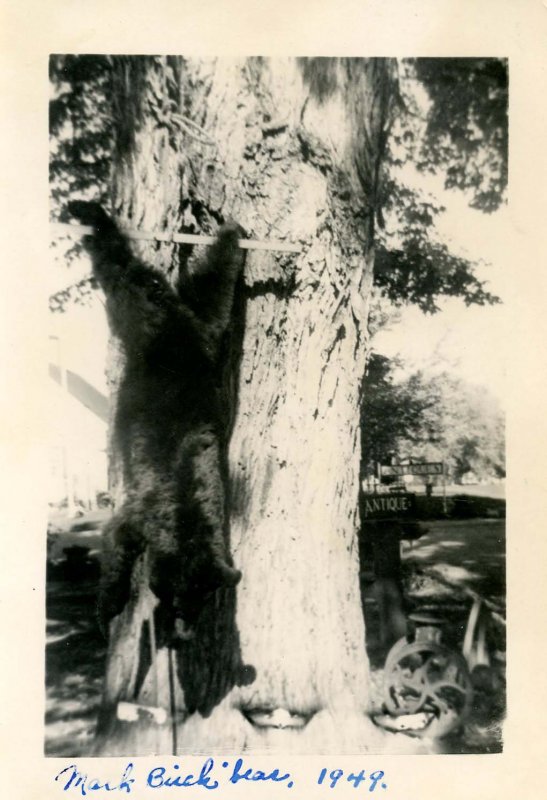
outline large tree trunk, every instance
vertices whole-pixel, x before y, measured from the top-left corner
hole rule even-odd
[[[300,253],[249,251],[245,271],[247,304],[237,411],[230,447],[231,547],[236,566],[244,573],[236,594],[219,593],[198,629],[197,642],[181,644],[178,656],[185,678],[182,688],[171,668],[169,650],[161,646],[138,694],[139,701],[178,710],[176,732],[168,725],[112,723],[117,701],[134,695],[142,652],[141,628],[150,618],[154,600],[145,583],[146,563],[139,564],[140,595],[112,625],[102,724],[102,751],[108,754],[170,752],[175,732],[177,752],[269,748],[294,752],[361,751],[380,748],[378,733],[366,716],[369,682],[358,574],[359,401],[367,347],[367,306],[373,266],[373,211],[390,101],[390,63],[383,60],[185,60],[178,58],[117,59],[115,65],[118,124],[113,196],[116,213],[133,228],[179,230],[190,223],[209,233],[221,219],[235,218],[253,239],[285,239],[301,246]],[[141,255],[168,273],[179,266],[179,247],[138,242]],[[302,729],[261,727],[250,722],[277,708],[292,714],[291,721],[309,722]],[[187,693],[211,693],[211,715],[183,717]],[[257,676],[248,686],[235,687],[240,663],[253,666]]]

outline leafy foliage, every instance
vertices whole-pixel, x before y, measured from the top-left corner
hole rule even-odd
[[[105,56],[52,55],[50,59],[49,70],[52,94],[49,105],[49,127],[50,147],[49,170],[51,214],[53,220],[61,220],[62,210],[73,197],[84,197],[102,202],[107,200],[113,142],[113,122],[111,102],[111,59]],[[63,311],[69,303],[84,303],[92,288],[91,280],[83,279],[50,297],[50,310]],[[62,257],[69,265],[82,254],[81,244],[77,241],[63,249]],[[67,244],[58,240],[52,245]]]
[[[484,388],[466,383],[444,372],[432,379],[439,397],[438,415],[441,421],[441,434],[434,452],[440,454],[445,453],[445,458],[454,481],[459,482],[466,473],[473,473],[479,480],[505,477],[504,417],[495,398]]]
[[[471,385],[445,372],[433,375],[418,371],[402,380],[396,380],[397,363],[375,353],[370,359],[365,380],[361,427],[362,443],[362,475],[373,475],[375,462],[388,463],[393,456],[396,460],[411,458],[416,461],[445,461],[452,479],[458,482],[468,473],[472,473],[479,479],[499,478],[505,476],[504,433],[504,418],[495,400],[484,388]]]
[[[452,255],[445,244],[433,242],[424,243],[415,240],[406,242],[406,246],[395,249],[379,248],[376,255],[375,272],[375,283],[391,301],[397,304],[404,302],[417,305],[422,311],[432,313],[439,310],[438,301],[441,296],[461,297],[466,304],[492,304],[500,302],[499,298],[486,290],[483,282],[479,281],[471,270],[471,263],[466,259]]]
[[[416,77],[426,89],[431,101],[419,155],[418,168],[428,171],[442,169],[446,176],[445,186],[471,192],[471,206],[487,212],[497,209],[502,202],[507,184],[508,168],[508,83],[507,60],[495,58],[420,58],[413,62]]]
[[[400,65],[400,85],[403,102],[397,105],[399,114],[393,122],[386,159],[390,169],[382,187],[381,204],[385,224],[378,237],[375,270],[375,283],[388,299],[395,304],[410,303],[418,305],[424,312],[434,313],[439,309],[438,302],[441,297],[461,297],[466,304],[492,304],[499,301],[474,274],[476,264],[451,252],[448,246],[435,235],[436,222],[445,209],[432,198],[405,184],[402,177],[404,167],[410,164],[420,172],[444,175],[445,189],[459,189],[468,195],[471,207],[486,212],[494,211],[503,201],[507,183],[507,66],[505,61],[497,59],[433,59],[404,60]]]
[[[379,354],[372,354],[368,362],[363,389],[363,400],[361,408],[361,446],[362,474],[374,474],[376,462],[389,463],[391,458],[400,455],[401,442],[412,442],[418,444],[438,440],[437,420],[434,413],[436,398],[427,385],[421,373],[414,374],[405,382],[396,382],[394,372],[398,364]]]
[[[442,296],[461,297],[465,303],[485,304],[499,301],[474,274],[474,263],[452,254],[447,246],[435,237],[435,223],[444,208],[405,185],[399,170],[408,161],[424,172],[444,173],[446,186],[470,193],[472,207],[491,212],[502,202],[507,180],[507,64],[501,59],[472,58],[468,59],[408,59],[399,62],[399,85],[395,82],[392,59],[301,59],[301,69],[311,91],[323,102],[342,75],[348,86],[361,86],[359,75],[366,71],[391,119],[381,119],[381,147],[376,154],[369,152],[372,144],[365,135],[355,140],[356,158],[363,167],[363,173],[381,230],[377,233],[376,286],[391,303],[416,303],[423,311],[434,313]],[[59,219],[60,211],[74,196],[104,202],[108,197],[110,166],[114,152],[119,157],[140,113],[139,96],[124,97],[129,88],[142,87],[142,73],[149,61],[142,57],[116,57],[84,55],[53,55],[50,60],[51,99],[50,104],[50,182],[52,219]],[[155,65],[159,81],[167,85],[168,97],[179,103],[178,85],[183,78],[182,58],[168,57]],[[84,280],[52,298],[51,308],[62,310],[68,301],[82,299],[91,287]],[[358,131],[359,98],[354,99],[355,124]],[[69,261],[80,252],[77,244],[68,253]],[[376,164],[373,177],[366,172],[366,164]],[[118,99],[125,98],[123,115],[118,107]],[[116,80],[115,61],[122,67]],[[394,96],[389,103],[385,96],[386,91]]]
[[[422,198],[417,193],[391,178],[388,185],[388,200],[386,204],[386,226],[378,238],[375,265],[374,283],[393,304],[410,303],[417,305],[422,311],[432,313],[438,311],[438,298],[445,296],[462,298],[466,304],[493,304],[499,302],[498,298],[486,290],[484,284],[473,274],[474,266],[468,259],[452,254],[446,244],[436,239],[434,231],[435,219],[444,209],[429,198]]]
[[[59,212],[73,194],[77,193],[101,202],[106,200],[112,149],[112,119],[110,95],[111,63],[107,56],[63,56],[55,55],[50,58],[50,78],[54,91],[49,107],[50,158],[49,167],[53,218],[58,218]]]

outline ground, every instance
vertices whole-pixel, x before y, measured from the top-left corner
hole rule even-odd
[[[498,752],[501,746],[500,728],[505,706],[503,683],[505,656],[505,630],[503,624],[505,597],[505,533],[504,519],[478,519],[474,520],[448,520],[427,522],[428,533],[414,543],[405,543],[403,553],[404,582],[410,609],[432,611],[443,619],[443,641],[460,651],[472,600],[466,592],[477,592],[500,608],[502,623],[494,620],[489,627],[488,647],[501,680],[495,691],[478,691],[466,729],[443,741],[444,752]],[[97,576],[96,561],[86,560],[84,551],[72,550],[70,562],[49,569],[47,593],[46,704],[46,754],[53,756],[74,756],[89,754],[98,709],[105,662],[106,643],[98,628],[95,611]],[[365,614],[368,650],[372,668],[373,701],[381,705],[383,653],[379,645],[377,614],[371,586],[365,585]]]
[[[47,592],[46,665],[46,686],[45,749],[46,755],[59,756],[88,754],[91,746],[100,699],[105,666],[106,642],[99,630],[95,613],[97,580],[78,581],[62,579],[48,582]]]
[[[471,520],[429,521],[425,524],[429,531],[416,542],[404,544],[403,557],[407,565],[432,572],[456,587],[468,588],[503,608],[505,604],[505,539],[504,526],[501,521],[492,519]]]
[[[476,691],[467,724],[463,730],[442,741],[443,752],[472,753],[498,752],[501,748],[501,728],[505,711],[505,520],[475,519],[471,520],[436,520],[425,523],[429,531],[417,541],[403,543],[403,576],[409,611],[431,613],[440,620],[443,642],[460,653],[474,596],[480,595],[494,608],[494,614],[489,616],[487,627],[487,644],[495,679],[482,684]],[[365,615],[367,631],[367,647],[373,671],[374,701],[377,706],[381,705],[383,694],[383,667],[385,656],[377,638],[378,624],[371,586],[365,593]]]

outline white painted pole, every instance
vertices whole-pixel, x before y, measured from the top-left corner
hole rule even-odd
[[[122,232],[131,239],[151,240],[202,245],[211,245],[215,243],[217,237],[185,233],[154,231],[142,231],[122,228]],[[252,250],[266,250],[295,253],[301,253],[301,245],[283,240],[263,240],[241,239],[237,242],[240,248]],[[93,234],[94,230],[91,226],[55,222],[50,224],[52,228],[66,234],[71,234],[78,236]]]

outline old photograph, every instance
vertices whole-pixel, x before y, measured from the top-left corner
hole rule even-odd
[[[503,57],[216,57],[55,53],[49,57],[49,155],[48,476],[44,754],[49,757],[250,754],[490,754],[502,752],[506,711],[505,433],[506,395],[504,337],[507,325],[502,254],[507,247],[509,63]],[[325,786],[343,777],[324,773]]]

